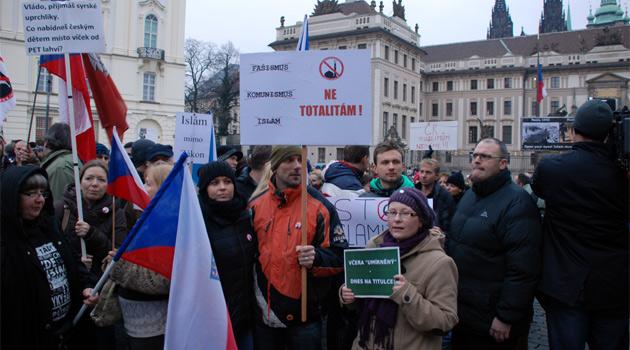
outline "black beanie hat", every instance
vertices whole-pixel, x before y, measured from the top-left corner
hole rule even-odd
[[[459,171],[455,172],[452,172],[448,178],[446,182],[456,186],[457,187],[463,190],[467,189],[466,188],[465,181],[463,174]]]
[[[411,208],[421,220],[423,228],[429,229],[437,223],[435,214],[433,210],[429,205],[426,196],[418,189],[411,187],[409,188],[402,188],[396,191],[390,196],[388,204],[395,202],[401,203]]]
[[[132,155],[132,161],[135,167],[138,167],[145,164],[145,162],[149,160],[147,157],[151,149],[155,144],[154,142],[148,139],[141,139],[134,142],[131,153]]]
[[[600,100],[590,100],[585,103],[578,109],[573,126],[576,132],[589,138],[599,141],[603,141],[606,137],[612,126],[613,118],[612,110],[608,104]]]
[[[220,176],[224,176],[230,178],[236,187],[236,182],[234,170],[224,161],[214,161],[207,164],[200,168],[198,172],[199,178],[198,184],[200,192],[205,190],[205,188],[209,185],[211,181]]]
[[[172,147],[173,146],[160,144],[159,143],[154,145],[153,145],[147,153],[147,157],[146,158],[147,160],[153,162],[155,157],[162,156],[168,158],[172,158],[173,156],[173,152]]]

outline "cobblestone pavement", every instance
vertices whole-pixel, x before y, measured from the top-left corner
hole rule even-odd
[[[538,350],[548,350],[549,348],[548,344],[547,331],[546,321],[545,317],[545,313],[543,309],[540,305],[536,299],[534,302],[534,312],[533,321],[531,325],[529,334],[528,343],[528,349],[531,350],[533,349]]]

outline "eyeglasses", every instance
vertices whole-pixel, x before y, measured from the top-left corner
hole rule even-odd
[[[401,219],[409,219],[409,218],[417,216],[417,214],[412,212],[399,212],[390,210],[386,212],[388,219],[393,219],[397,217],[399,215]]]
[[[38,196],[42,196],[45,199],[49,198],[50,194],[50,192],[46,191],[35,191],[31,192],[24,192],[20,194],[27,196],[30,199],[34,199],[40,197]]]
[[[488,154],[478,153],[474,153],[473,152],[472,157],[473,160],[477,158],[478,157],[482,160],[498,159],[502,159],[504,157],[500,156],[493,156]]]

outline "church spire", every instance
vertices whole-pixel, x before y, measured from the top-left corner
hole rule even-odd
[[[565,14],[563,10],[563,5],[562,0],[544,0],[544,6],[543,13],[541,16],[540,32],[543,33],[558,32],[567,31],[567,23],[565,19]]]
[[[493,8],[492,13],[490,24],[487,35],[488,39],[496,38],[513,37],[513,23],[509,14],[509,10],[506,5],[505,0],[496,0]]]
[[[566,27],[567,32],[568,31],[572,31],[572,23],[571,14],[570,3],[568,0],[567,9]]]

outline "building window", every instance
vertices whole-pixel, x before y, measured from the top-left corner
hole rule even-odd
[[[433,82],[432,85],[432,90],[433,92],[437,92],[439,89],[439,83],[437,82]]]
[[[344,156],[344,149],[343,147],[340,147],[336,148],[336,159],[338,160],[342,160]]]
[[[472,116],[476,116],[477,114],[477,102],[470,102],[470,113]]]
[[[534,116],[539,116],[538,105],[537,101],[532,101],[531,104],[531,115]]]
[[[157,48],[157,39],[158,21],[155,15],[150,14],[145,18],[144,27],[144,46],[151,48]]]
[[[503,126],[502,127],[502,141],[506,144],[512,144],[512,126],[510,125],[505,125]]]
[[[512,113],[512,102],[511,100],[507,100],[503,102],[503,114],[506,115],[511,115]]]
[[[421,102],[420,101],[419,106],[418,112],[419,116],[422,116],[423,114],[423,103]]]
[[[388,97],[389,95],[389,91],[388,93],[389,87],[389,78],[384,78],[384,97]]]
[[[37,91],[40,92],[45,92],[47,93],[52,91],[52,76],[45,67],[40,67],[40,74],[39,83],[37,87]]]
[[[143,85],[143,100],[146,101],[154,101],[155,99],[155,73],[151,72],[145,72],[144,74]]]
[[[405,53],[403,56],[403,67],[406,68],[407,68],[407,56]]]
[[[511,88],[512,88],[512,78],[508,77],[504,78],[504,88],[508,89]]]
[[[478,137],[478,127],[476,126],[469,126],[468,135],[468,143],[472,144],[477,143]]]
[[[415,58],[412,58],[412,69],[411,67],[412,71],[414,71],[415,73],[416,67],[416,62]]]
[[[394,50],[394,63],[397,64],[398,64],[399,53],[398,50]]]
[[[484,137],[494,137],[494,126],[483,126],[485,127],[487,131],[487,135]]]
[[[384,138],[387,134],[388,126],[388,112],[383,112],[383,136]]]
[[[424,91],[423,88],[423,81],[420,81],[420,91]]]
[[[487,115],[494,115],[494,102],[492,101],[486,101],[486,107]]]
[[[318,150],[318,163],[325,163],[326,159],[326,151],[325,147],[319,147]]]
[[[494,81],[495,83],[494,79],[487,79],[487,89],[494,89]]]
[[[473,90],[477,90],[478,88],[478,81],[475,79],[470,81],[470,89]]]
[[[48,123],[46,123],[46,117],[44,116],[37,116],[36,119],[36,141],[43,140],[44,137],[48,127],[50,127],[53,123],[53,118],[51,117],[48,118]]]
[[[396,131],[397,133],[398,131],[398,115],[399,114],[395,113],[393,115],[393,126]]]
[[[347,46],[343,45],[345,46],[339,46],[338,49],[342,50],[346,50],[347,48]]]
[[[554,76],[555,77],[551,77],[550,83],[550,87],[556,89],[560,88],[560,77]]]
[[[402,93],[403,93],[402,98],[403,101],[406,101],[407,99],[407,84],[403,84],[403,88]]]
[[[438,107],[439,107],[438,103],[432,103],[432,109],[431,116],[434,117],[438,117],[438,112],[439,114]]]
[[[384,56],[385,60],[389,60],[389,46],[385,46],[384,49]]]
[[[402,138],[407,139],[407,117],[408,116],[404,115],[402,117]]]
[[[551,113],[555,113],[560,107],[560,103],[559,100],[552,100],[550,103],[550,111]]]
[[[410,123],[415,123],[415,117],[410,117]]]
[[[367,44],[363,43],[362,44],[358,44],[357,48],[360,49],[365,49],[367,48]],[[341,159],[343,158],[339,158],[337,159]]]
[[[411,103],[414,104],[415,102],[415,86],[412,86],[411,89]]]
[[[446,115],[447,117],[451,117],[453,113],[453,103],[451,102],[447,102],[446,105]]]
[[[451,163],[452,161],[452,152],[448,151],[446,151],[445,154],[445,162],[447,163]]]
[[[394,87],[393,85],[394,91],[394,96],[393,94],[394,99],[398,99],[398,81],[394,81]]]
[[[453,91],[453,81],[447,81],[447,83],[446,87],[447,91]]]

